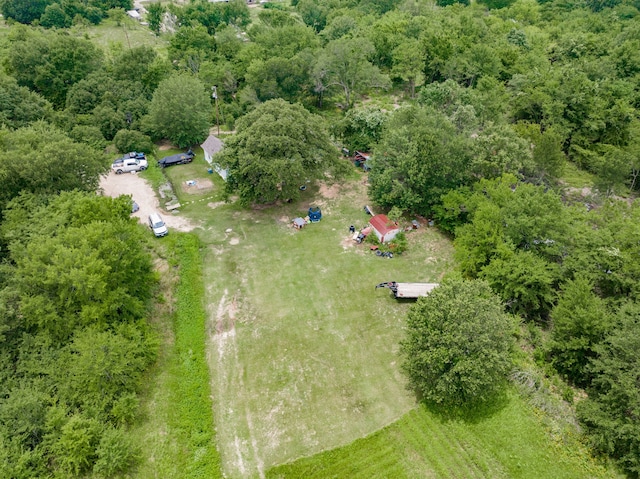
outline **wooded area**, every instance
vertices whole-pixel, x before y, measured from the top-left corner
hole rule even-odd
[[[156,287],[151,248],[130,214],[130,200],[95,196],[99,176],[109,170],[105,148],[152,153],[163,138],[182,148],[200,144],[216,121],[210,89],[216,85],[220,121],[227,130],[238,130],[217,160],[229,169],[228,196],[238,195],[245,205],[297,198],[300,184],[329,175],[336,180],[347,172],[338,148],[371,152],[368,196],[380,207],[428,217],[454,240],[458,274],[489,299],[487,284],[509,312],[522,320],[537,367],[566,381],[564,395],[574,406],[594,451],[615,459],[628,474],[640,474],[640,305],[640,210],[636,201],[640,168],[640,4],[632,0],[488,0],[473,3],[417,0],[297,0],[269,3],[252,10],[241,0],[147,5],[149,30],[168,42],[166,50],[143,45],[99,47],[82,31],[105,20],[121,23],[130,1],[2,1],[0,8],[6,21],[0,45],[0,183],[0,476],[45,477],[113,476],[135,465],[137,453],[126,430],[135,421],[142,373],[154,362],[157,341],[146,319]],[[595,179],[585,193],[566,180],[569,167]],[[421,301],[408,321],[416,323],[428,302]],[[499,310],[496,329],[509,323]],[[428,387],[440,387],[436,378],[429,378]]]

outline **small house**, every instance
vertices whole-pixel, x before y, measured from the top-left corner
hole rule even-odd
[[[205,159],[220,176],[221,176],[223,180],[227,181],[228,171],[222,168],[219,164],[213,162],[213,157],[216,153],[220,152],[223,148],[224,144],[220,139],[213,135],[209,135],[209,136],[201,146],[204,153]]]
[[[377,214],[370,219],[369,223],[371,226],[378,239],[382,243],[386,243],[392,240],[401,231],[397,223],[392,221],[384,214]]]

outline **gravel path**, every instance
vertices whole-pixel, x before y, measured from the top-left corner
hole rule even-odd
[[[134,201],[139,205],[140,209],[133,216],[138,217],[141,223],[146,224],[148,215],[154,212],[160,213],[168,227],[181,231],[191,231],[195,226],[187,219],[161,209],[159,205],[159,201],[150,185],[142,178],[134,173],[116,175],[113,171],[107,175],[102,177],[100,183],[100,187],[103,193],[108,196],[117,197],[121,195],[131,195]]]

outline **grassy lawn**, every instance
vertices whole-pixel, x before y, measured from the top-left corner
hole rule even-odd
[[[148,45],[152,47],[159,53],[165,54],[169,42],[162,36],[157,36],[153,34],[149,28],[132,19],[126,18],[119,27],[113,20],[105,19],[98,25],[88,27],[82,26],[73,27],[70,31],[74,34],[79,36],[88,35],[94,44],[101,46],[107,52],[113,50],[117,51],[137,47],[143,45]]]
[[[382,478],[409,479],[418,477],[457,478],[493,478],[570,479],[617,477],[596,462],[583,450],[568,448],[551,440],[549,433],[542,425],[531,408],[515,393],[509,396],[506,406],[488,417],[469,421],[442,418],[421,406],[414,409],[397,422],[363,439],[358,440],[345,447],[329,451],[272,469],[265,476],[272,479],[297,478],[314,479],[341,478],[358,479]]]
[[[218,443],[227,477],[251,477],[274,465],[348,443],[392,423],[416,405],[398,368],[398,345],[408,304],[394,301],[387,290],[373,289],[380,281],[436,281],[451,265],[451,244],[434,230],[425,227],[408,234],[412,249],[400,258],[382,259],[369,252],[366,245],[355,246],[347,230],[350,224],[363,227],[369,218],[361,208],[366,202],[361,176],[341,188],[307,189],[302,202],[257,210],[242,210],[231,204],[222,205],[196,201],[183,210],[201,223],[200,235],[206,245],[204,274],[208,307],[209,355]],[[289,226],[292,217],[305,215],[310,203],[322,207],[324,219],[297,232]],[[176,186],[197,162],[164,170]],[[220,191],[216,182],[212,195]]]
[[[167,294],[162,296],[151,320],[160,336],[159,358],[157,364],[148,373],[147,387],[142,396],[143,420],[131,431],[144,452],[136,475],[140,478],[205,478],[212,479],[221,477],[220,457],[216,450],[213,414],[208,382],[209,375],[205,352],[205,312],[203,305],[202,265],[199,250],[199,239],[193,234],[173,233],[161,241],[157,248],[162,259],[158,263],[162,291]]]

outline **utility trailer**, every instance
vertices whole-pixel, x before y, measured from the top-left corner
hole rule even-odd
[[[381,288],[387,288],[392,291],[396,299],[416,299],[423,296],[427,296],[431,291],[439,285],[439,283],[401,283],[393,281],[395,282],[389,282],[381,283],[376,286],[376,289]]]

